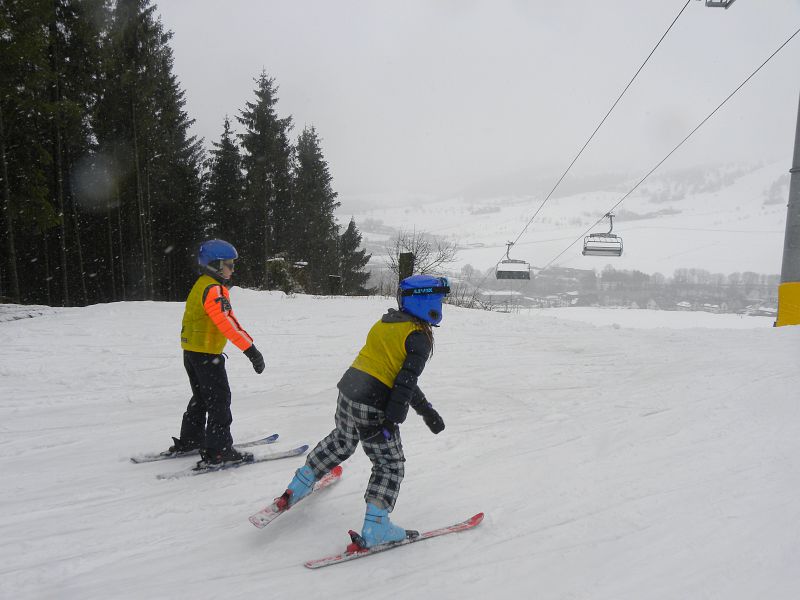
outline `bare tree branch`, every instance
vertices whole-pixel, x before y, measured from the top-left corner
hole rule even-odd
[[[399,257],[401,253],[409,252],[414,254],[415,260],[414,272],[421,274],[434,274],[442,271],[443,267],[455,261],[457,253],[457,245],[453,242],[449,242],[422,232],[409,232],[401,230],[386,249],[388,267],[395,275],[399,275]]]

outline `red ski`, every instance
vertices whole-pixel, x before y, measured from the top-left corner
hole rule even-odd
[[[398,542],[394,542],[368,548],[364,548],[358,544],[359,535],[354,532],[350,532],[353,541],[343,553],[309,561],[304,563],[307,568],[314,569],[332,565],[360,558],[420,541],[443,535],[469,530],[481,523],[485,514],[481,512],[460,523],[414,535],[415,532],[410,532],[412,536]]]
[[[290,509],[286,507],[286,497],[280,496],[272,503],[260,511],[250,516],[249,519],[252,524],[258,528],[263,528],[279,516]],[[312,493],[327,487],[336,482],[341,478],[342,472],[342,468],[340,464],[334,468],[315,483]],[[308,497],[307,496],[298,500],[298,503]]]

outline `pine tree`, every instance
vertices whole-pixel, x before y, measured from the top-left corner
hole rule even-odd
[[[75,193],[73,175],[85,159],[92,153],[94,142],[90,119],[98,93],[97,82],[100,76],[102,28],[106,20],[107,12],[104,0],[52,0],[50,19],[48,26],[49,42],[48,47],[50,72],[49,91],[51,121],[50,142],[52,161],[48,168],[52,202],[59,215],[59,225],[50,230],[51,248],[58,251],[58,260],[52,261],[59,273],[61,304],[88,304],[90,297],[90,282],[95,269],[86,259],[91,256],[91,236],[85,235],[89,230],[93,206]]]
[[[278,118],[275,109],[278,99],[274,80],[263,72],[256,81],[255,102],[248,102],[237,119],[246,129],[240,136],[244,153],[242,162],[245,173],[245,182],[241,215],[242,228],[238,239],[243,240],[237,279],[243,285],[271,288],[266,267],[270,258],[288,250],[290,246],[290,222],[292,211],[291,177],[293,150],[289,142],[288,134],[292,126],[292,117]]]
[[[209,228],[208,236],[229,240],[236,245],[241,236],[241,221],[240,214],[244,181],[242,170],[242,160],[231,129],[229,119],[225,117],[223,132],[219,142],[214,142],[214,148],[210,153],[208,183],[205,192],[204,207],[207,211]]]
[[[148,161],[144,163],[145,191],[150,217],[149,229],[152,237],[151,259],[155,274],[156,298],[175,300],[184,299],[195,278],[195,253],[204,236],[205,226],[201,210],[202,200],[199,174],[204,155],[201,142],[187,132],[193,122],[185,111],[185,95],[173,73],[174,62],[171,48],[166,43],[172,33],[162,37],[162,44],[154,54],[156,87],[153,103],[156,117],[145,139]]]
[[[338,230],[333,212],[341,205],[336,200],[337,194],[332,187],[332,178],[322,152],[319,138],[314,127],[304,129],[299,137],[297,147],[297,163],[294,180],[294,209],[291,227],[293,244],[289,252],[297,259],[308,262],[306,279],[310,292],[319,293],[328,291],[328,276],[337,272],[337,258],[336,249]]]
[[[199,171],[202,155],[201,144],[187,134],[191,123],[184,110],[185,100],[173,71],[173,56],[168,44],[172,33],[164,31],[149,0],[117,0],[110,29],[103,93],[98,103],[95,122],[100,151],[107,161],[111,185],[106,201],[109,254],[115,261],[109,274],[116,283],[118,298],[153,298],[178,299],[184,295],[192,279],[192,256],[202,236]]]
[[[18,302],[51,303],[51,275],[48,261],[46,232],[59,224],[59,216],[51,201],[47,166],[52,163],[50,138],[52,109],[49,96],[51,76],[48,50],[50,40],[47,25],[51,21],[52,3],[45,0],[8,0],[0,4],[0,141],[0,176],[2,180],[2,226],[5,263],[0,270],[0,294]]]
[[[356,226],[355,221],[351,219],[346,230],[339,237],[339,258],[341,281],[341,292],[346,295],[361,295],[368,294],[369,290],[364,287],[369,278],[369,273],[362,271],[372,256],[367,254],[365,250],[359,250],[362,242],[362,237]]]
[[[24,302],[75,304],[137,297],[178,299],[193,277],[190,258],[201,235],[199,164],[203,154],[199,144],[186,133],[191,123],[183,109],[185,101],[174,74],[169,32],[163,30],[148,0],[6,0],[0,4],[0,192],[0,229],[4,234],[4,249],[0,269],[0,295]]]

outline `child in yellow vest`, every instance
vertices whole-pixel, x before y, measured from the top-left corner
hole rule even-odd
[[[168,451],[178,454],[200,449],[202,460],[208,464],[253,460],[250,453],[241,453],[234,448],[230,428],[232,417],[230,409],[231,395],[225,367],[226,356],[222,352],[228,340],[234,343],[250,360],[257,374],[262,373],[265,367],[263,356],[256,348],[251,337],[239,324],[232,310],[228,288],[238,254],[232,245],[222,240],[209,240],[200,246],[198,259],[202,272],[189,293],[186,303],[181,332],[181,345],[184,351],[184,363],[192,391],[192,397],[183,416],[180,438],[173,438],[174,444]]]
[[[286,510],[311,491],[315,482],[354,453],[359,443],[373,464],[371,476],[365,493],[366,511],[361,537],[365,548],[400,540],[414,534],[390,522],[388,515],[394,508],[404,474],[404,458],[399,426],[405,419],[410,405],[424,420],[429,429],[436,435],[445,428],[442,418],[427,400],[416,382],[433,350],[432,326],[437,326],[442,318],[442,299],[449,291],[447,279],[423,275],[416,275],[402,280],[398,290],[399,310],[390,309],[369,331],[366,342],[355,360],[338,383],[339,392],[335,417],[336,428],[309,453],[305,465],[296,472],[286,491],[276,502],[279,509]]]

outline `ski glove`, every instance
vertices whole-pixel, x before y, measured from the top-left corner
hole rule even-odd
[[[390,397],[386,405],[385,412],[386,421],[396,424],[401,424],[405,421],[408,411],[408,403],[396,397]]]
[[[248,349],[244,351],[245,356],[250,360],[256,373],[259,374],[263,372],[265,368],[265,362],[263,356],[260,352],[255,346],[256,345],[251,345]]]
[[[398,431],[397,425],[387,421],[386,421],[376,426],[369,426],[361,428],[358,428],[360,440],[364,443],[373,443],[371,444],[384,443],[390,441],[397,435]]]
[[[432,433],[437,434],[445,429],[445,425],[443,420],[439,413],[435,410],[429,402],[428,402],[417,411],[422,416],[426,425]]]

